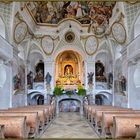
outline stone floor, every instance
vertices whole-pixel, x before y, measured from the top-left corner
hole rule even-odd
[[[58,116],[42,136],[41,138],[99,138],[98,136],[93,129],[92,129],[84,118],[81,118],[79,114],[74,112],[69,112],[65,113],[60,113],[59,118]]]

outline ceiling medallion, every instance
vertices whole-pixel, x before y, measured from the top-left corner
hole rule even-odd
[[[71,43],[73,42],[75,38],[75,34],[72,32],[68,32],[65,34],[65,38],[66,42]]]
[[[14,32],[14,39],[17,44],[18,44],[24,40],[26,36],[28,29],[28,28],[27,24],[23,21],[19,22],[15,27]]]
[[[41,41],[41,45],[43,49],[47,55],[51,55],[54,49],[54,44],[53,39],[49,36],[44,36]]]
[[[97,51],[99,43],[97,38],[93,35],[89,36],[85,42],[85,50],[88,55],[92,55]]]
[[[114,22],[111,28],[112,33],[113,37],[117,42],[121,44],[125,43],[126,39],[126,31],[124,27],[121,23],[117,22]]]

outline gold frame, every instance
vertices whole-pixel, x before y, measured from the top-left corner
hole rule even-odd
[[[98,49],[99,43],[98,39],[95,35],[91,35],[87,37],[85,42],[84,45],[85,50],[88,55],[92,55],[96,53]],[[94,37],[96,39],[96,43],[97,43],[95,51],[93,53],[89,53],[86,48],[86,45],[87,41],[90,37]]]
[[[124,44],[126,40],[127,36],[126,30],[122,23],[118,22],[114,22],[111,27],[111,32],[114,39],[120,44]],[[122,42],[118,41],[113,32],[113,27],[116,23],[117,24],[121,25],[124,30],[125,34],[125,37],[123,41]]]
[[[14,29],[14,30],[13,34],[14,33],[13,37],[15,42],[18,44],[20,44],[25,38],[27,34],[28,30],[28,26],[25,21],[21,20],[23,21],[21,21],[18,23],[16,25]],[[15,32],[19,24],[20,25],[22,22],[25,23],[27,29],[26,30],[24,37],[19,41],[17,41],[16,37]]]
[[[54,49],[54,40],[51,36],[47,35],[44,35],[41,39],[41,46],[46,55],[51,55],[53,53]],[[43,46],[42,42],[43,38],[46,38],[44,37],[48,37],[52,39],[53,44],[53,48],[51,52],[49,53],[46,52]]]

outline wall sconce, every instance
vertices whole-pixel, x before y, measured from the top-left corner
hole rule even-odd
[[[3,62],[3,60],[0,60],[0,87],[1,89],[4,85],[6,80],[6,72]]]

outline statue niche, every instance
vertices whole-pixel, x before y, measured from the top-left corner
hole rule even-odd
[[[66,65],[64,69],[64,76],[72,76],[73,74],[73,67],[70,65]]]
[[[98,60],[95,65],[96,77],[96,81],[101,82],[106,82],[106,77],[104,76],[105,70],[104,65],[99,61],[101,60]]]
[[[36,82],[44,82],[44,64],[40,59],[40,61],[37,65],[35,69],[36,70],[36,74],[34,80]]]

